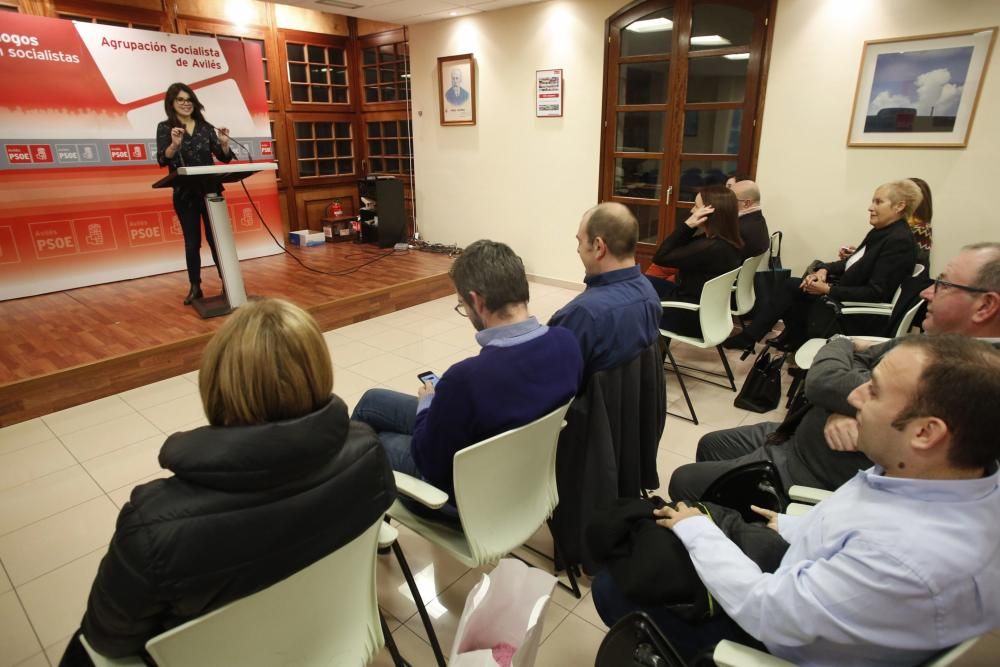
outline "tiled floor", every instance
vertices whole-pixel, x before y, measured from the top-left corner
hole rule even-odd
[[[157,466],[157,452],[167,434],[205,424],[196,386],[196,373],[191,373],[0,430],[0,666],[57,664],[67,640],[78,625],[95,572],[112,533],[117,514],[135,485],[167,474]],[[415,393],[418,371],[444,372],[451,364],[479,351],[469,322],[453,313],[454,297],[449,297],[326,333],[335,367],[335,391],[352,407],[367,388],[379,386]],[[446,654],[449,650],[465,598],[480,576],[403,528],[399,537],[435,618],[434,623]],[[588,595],[578,601],[558,587],[544,621],[544,638],[537,660],[539,667],[591,665],[605,630]],[[693,381],[689,386],[702,423],[698,426],[669,417],[658,457],[660,477],[665,486],[673,469],[693,459],[697,439],[708,431],[771,418],[780,419],[781,411],[765,416],[733,409],[732,391]],[[434,664],[432,654],[399,569],[392,557],[382,557],[378,564],[380,603],[402,653],[417,667]],[[533,283],[531,311],[543,321],[575,294],[569,290]],[[1000,654],[1000,633],[987,637],[961,665],[997,664]],[[720,368],[716,353],[675,344],[675,355],[691,364]],[[673,376],[667,380],[671,412],[687,410]],[[738,379],[744,376],[751,360],[740,362],[730,354]],[[546,550],[547,536],[540,534],[533,540]],[[384,650],[375,665],[392,664]]]

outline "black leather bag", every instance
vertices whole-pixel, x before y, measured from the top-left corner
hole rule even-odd
[[[769,346],[765,348],[758,356],[734,402],[734,406],[741,409],[762,413],[776,409],[780,402],[782,390],[781,385],[781,370],[787,355],[783,354],[771,355]]]
[[[766,270],[757,272],[754,276],[755,304],[747,318],[752,319],[753,315],[761,311],[769,301],[773,293],[780,288],[784,281],[791,277],[791,270],[783,267],[781,257],[781,247],[783,235],[781,231],[775,231],[771,236],[769,255]]]
[[[599,647],[594,667],[686,667],[688,666],[648,615],[637,610],[622,618],[610,629]]]

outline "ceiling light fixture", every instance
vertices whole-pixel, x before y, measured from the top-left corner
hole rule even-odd
[[[340,9],[353,10],[361,8],[362,5],[357,4],[340,0],[314,0],[318,4],[332,6]]]
[[[634,22],[626,27],[626,30],[639,33],[666,31],[672,30],[673,22],[668,19],[660,17],[661,18],[642,20]]]
[[[723,58],[730,60],[749,60],[750,57],[750,53],[741,53],[737,54],[724,55]]]
[[[719,35],[705,35],[701,36],[691,36],[690,41],[691,45],[704,46],[723,46],[732,44],[729,40]]]

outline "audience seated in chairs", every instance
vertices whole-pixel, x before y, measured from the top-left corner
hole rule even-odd
[[[469,319],[476,330],[475,339],[483,347],[479,354],[452,365],[435,385],[426,381],[416,397],[384,389],[371,389],[362,396],[351,418],[372,426],[386,450],[393,469],[424,480],[449,494],[449,503],[440,511],[454,517],[453,457],[458,451],[495,435],[526,424],[564,404],[577,393],[583,367],[578,343],[570,331],[540,324],[528,311],[529,288],[522,261],[506,244],[485,240],[470,244],[449,269],[458,300],[455,311]],[[416,501],[407,505],[417,512],[430,512]]]
[[[756,183],[748,179],[742,179],[728,186],[738,198],[739,231],[743,243],[742,252],[742,260],[767,252],[770,246],[770,236],[761,206],[761,196],[759,188]]]
[[[1000,627],[1000,524],[995,520],[1000,508],[1000,439],[996,438],[993,413],[1000,402],[1000,350],[967,336],[944,335],[907,337],[882,359],[869,381],[852,391],[849,401],[858,411],[858,449],[875,462],[802,517],[761,510],[774,532],[772,540],[788,548],[774,573],[765,573],[706,514],[681,502],[654,512],[685,546],[698,575],[715,601],[715,615],[701,622],[687,622],[667,607],[644,608],[683,656],[690,658],[725,638],[753,644],[798,665],[915,665],[946,648]],[[611,576],[602,572],[593,583],[594,605],[608,627],[637,606],[624,596]]]
[[[705,187],[697,196],[689,218],[662,242],[653,257],[653,263],[662,267],[675,267],[678,271],[675,281],[647,276],[661,300],[672,300],[698,303],[705,283],[718,276],[738,268],[741,264],[743,243],[739,230],[737,196],[723,185]],[[699,313],[673,308],[664,311],[660,325],[663,329],[694,337],[700,337]],[[703,235],[695,235],[698,230],[704,231]]]
[[[230,316],[205,348],[199,379],[201,398],[210,425],[170,436],[163,445],[159,460],[174,476],[137,486],[118,516],[116,529],[93,584],[81,629],[92,647],[109,658],[140,654],[149,638],[233,601],[257,592],[309,566],[353,540],[378,520],[397,496],[386,455],[369,427],[349,421],[345,403],[332,393],[333,373],[328,347],[314,320],[303,310],[279,299],[251,301]],[[76,636],[64,655],[62,665],[91,664]]]
[[[635,251],[639,233],[637,220],[628,208],[620,203],[608,202],[592,208],[584,213],[577,231],[577,251],[585,270],[586,290],[550,317],[549,325],[568,328],[576,335],[582,352],[586,379],[595,372],[619,366],[634,358],[658,339],[658,324],[662,310],[657,295],[643,276],[635,260]]]
[[[698,443],[696,462],[679,467],[672,475],[669,485],[670,498],[699,499],[712,483],[726,472],[756,461],[772,461],[786,489],[795,484],[834,490],[871,463],[865,454],[857,450],[855,410],[846,399],[854,389],[868,380],[872,368],[898,341],[871,345],[836,335],[816,356],[806,378],[806,395],[812,406],[784,423],[766,422],[707,433]],[[982,243],[966,247],[949,263],[939,282],[924,290],[922,297],[928,302],[928,315],[924,324],[928,334],[952,333],[987,339],[1000,339],[1000,243]]]
[[[831,263],[818,263],[813,271],[803,278],[789,278],[773,295],[766,307],[756,313],[752,324],[725,342],[726,349],[748,349],[764,338],[779,319],[784,321],[785,330],[774,343],[784,349],[794,350],[809,338],[829,335],[835,313],[824,300],[887,303],[904,280],[912,274],[917,254],[915,241],[906,220],[921,201],[920,189],[911,181],[903,180],[884,184],[876,190],[869,208],[869,222],[872,227],[856,251],[846,258]]]

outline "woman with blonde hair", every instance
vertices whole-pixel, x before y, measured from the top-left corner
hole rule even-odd
[[[160,453],[159,462],[175,475],[136,487],[119,515],[115,532],[95,579],[81,629],[94,649],[111,658],[138,654],[151,637],[286,578],[347,544],[380,518],[396,496],[395,484],[384,452],[371,428],[349,420],[346,405],[333,392],[333,372],[328,347],[313,317],[295,305],[275,298],[249,302],[234,313],[212,338],[204,352],[199,381],[202,402],[210,425],[168,437]],[[74,664],[71,653],[80,646],[75,639],[67,649],[63,664]]]

